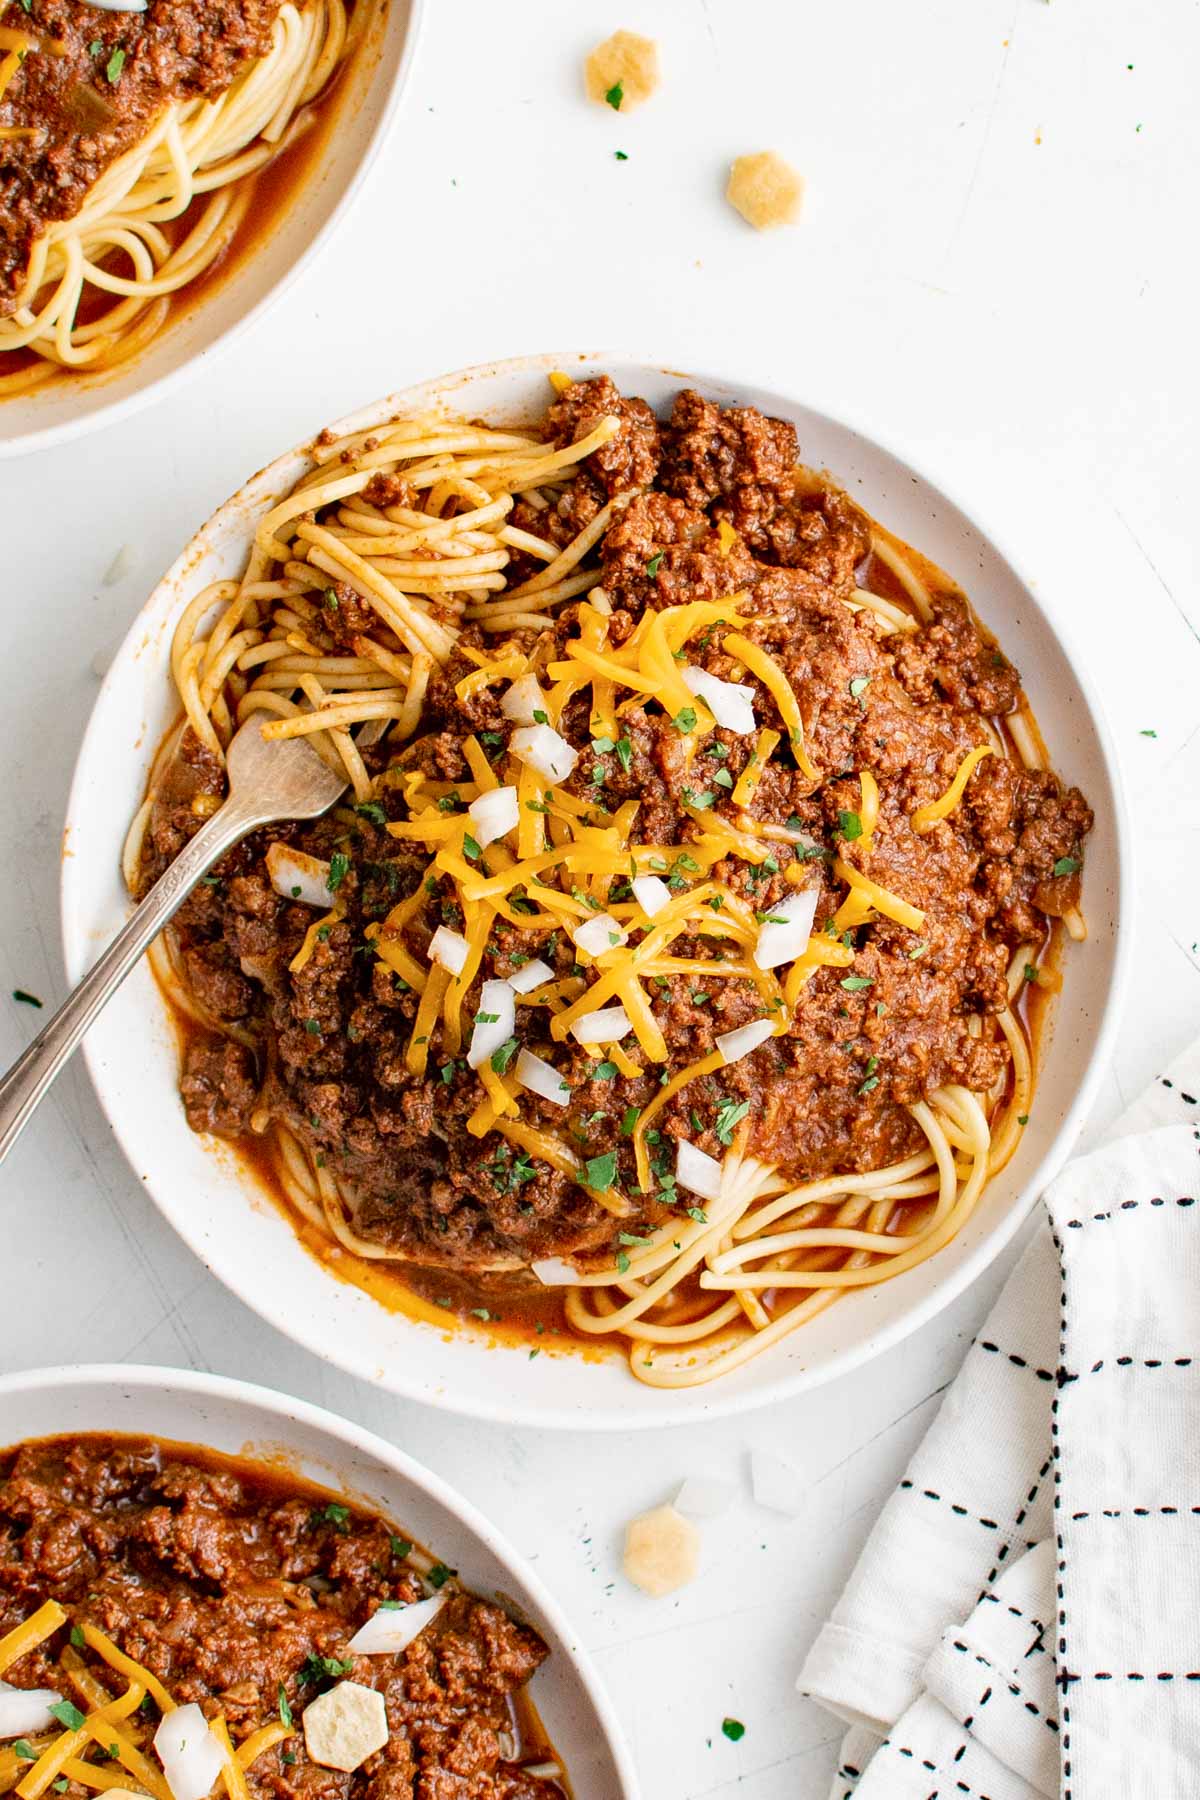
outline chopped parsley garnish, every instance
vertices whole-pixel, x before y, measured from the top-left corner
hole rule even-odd
[[[491,1162],[484,1166],[484,1172],[490,1176],[498,1192],[502,1194],[512,1192],[535,1177],[536,1171],[527,1153],[523,1150],[514,1158],[510,1147],[503,1143],[497,1150]]]
[[[317,1684],[325,1680],[335,1680],[352,1672],[353,1668],[353,1659],[340,1659],[311,1653],[305,1660],[299,1672],[298,1678],[300,1682],[307,1684]]]
[[[646,575],[651,579],[655,579],[657,575],[665,553],[660,551],[650,558],[646,565]]]
[[[908,954],[910,960],[916,959],[922,956],[929,947],[928,940],[918,940],[909,951]]]
[[[873,986],[873,978],[862,976],[849,976],[841,979],[840,986],[848,992],[858,992]]]
[[[477,861],[481,854],[481,847],[471,834],[466,833],[463,839],[463,853],[470,861]]]
[[[324,1508],[323,1512],[319,1515],[321,1519],[333,1525],[337,1531],[344,1534],[349,1531],[350,1512],[346,1506],[336,1503],[330,1503]]]
[[[620,111],[623,99],[623,81],[619,80],[606,91],[604,98],[607,104],[615,110]]]
[[[619,1273],[624,1274],[628,1272],[631,1266],[629,1256],[623,1251],[619,1251],[615,1258],[615,1267]]]
[[[595,1190],[602,1191],[612,1187],[616,1179],[617,1171],[617,1156],[613,1150],[584,1162],[582,1176],[585,1185]]]
[[[620,1127],[621,1136],[631,1136],[636,1127],[640,1114],[640,1108],[629,1106],[623,1115]]]
[[[115,87],[119,82],[126,60],[126,51],[120,47],[116,47],[113,51],[108,61],[105,72],[109,84]]]
[[[615,160],[622,161],[628,160],[628,154],[620,150],[614,150],[614,156]],[[27,6],[31,4],[31,0],[24,0]]]
[[[618,1243],[623,1246],[649,1247],[653,1240],[649,1237],[621,1231],[618,1235]]]
[[[350,866],[350,859],[345,853],[338,851],[331,856],[329,873],[326,883],[327,888],[331,893],[337,891],[349,870]]]
[[[94,58],[100,56],[103,52],[104,46],[102,40],[94,39],[88,45],[88,54]]]
[[[1158,734],[1156,730],[1151,728],[1142,728],[1139,734],[1146,738],[1156,739]]]
[[[535,709],[533,713],[533,718],[535,723],[545,725],[549,723],[547,713],[541,709]]]
[[[1022,1127],[1028,1124],[1029,1120],[1029,1115],[1018,1115],[1018,1124],[1022,1126]]]
[[[1068,876],[1077,872],[1081,866],[1081,860],[1074,856],[1067,856],[1059,859],[1054,865],[1052,873],[1056,877]]]
[[[518,1040],[513,1036],[491,1054],[490,1063],[494,1072],[502,1076],[507,1070],[518,1050]]]
[[[12,990],[12,997],[15,1001],[32,1006],[38,1009],[44,1007],[41,999],[28,991],[21,989]]]
[[[479,1011],[474,1017],[475,1024],[487,1024],[498,1022],[499,1018],[498,1014]]]
[[[438,809],[444,812],[453,812],[462,802],[456,789],[437,800]]]
[[[426,1573],[425,1580],[436,1589],[440,1590],[446,1582],[454,1577],[457,1571],[442,1563],[437,1563]]]
[[[503,746],[505,739],[501,733],[490,731],[481,731],[478,735],[480,744],[489,752],[498,749]]]
[[[618,1074],[618,1069],[615,1063],[606,1060],[599,1063],[591,1073],[593,1078],[606,1081],[611,1080]]]
[[[411,1553],[413,1547],[412,1542],[392,1534],[389,1538],[390,1547],[394,1556],[400,1560],[406,1560]]]
[[[1037,966],[1033,964],[1026,964],[1024,968],[1023,975],[1024,980],[1029,983],[1036,983],[1039,978],[1039,971]]]
[[[850,696],[858,701],[861,709],[865,711],[865,702],[862,697],[871,680],[870,676],[855,677],[849,684],[849,690]]]
[[[37,1761],[37,1754],[25,1738],[19,1738],[13,1741],[11,1747],[15,1755],[22,1760],[29,1761]]]
[[[623,734],[613,747],[624,772],[629,773],[631,768],[632,756],[632,744],[628,734]]]
[[[695,1222],[704,1224],[708,1224],[708,1218],[703,1209],[696,1207],[688,1207],[686,1210],[689,1218]]]
[[[439,1073],[442,1083],[448,1086],[452,1084],[454,1077],[456,1066],[455,1060],[451,1060],[440,1066]]]
[[[844,810],[838,812],[838,829],[842,837],[848,841],[858,840],[862,835],[863,831],[861,819],[857,812]]]
[[[478,1318],[481,1322],[492,1322],[493,1316],[489,1309],[485,1307],[479,1307],[470,1309],[472,1317]]]
[[[322,1029],[319,1020],[313,1017],[304,1019],[304,1030],[310,1035],[318,1037],[322,1035]]]
[[[339,610],[339,600],[335,590],[331,587],[325,589],[323,593],[324,602],[327,609],[335,612]]]
[[[727,768],[719,768],[714,773],[712,778],[715,784],[719,785],[726,788],[732,788],[734,779]]]
[[[705,810],[711,808],[715,805],[715,796],[709,789],[699,793],[689,787],[685,787],[681,790],[684,803],[698,810]]]
[[[719,1109],[714,1122],[714,1131],[719,1141],[726,1146],[731,1145],[734,1127],[748,1114],[750,1107],[749,1099],[738,1103],[727,1101]]]
[[[84,1726],[84,1714],[69,1701],[63,1700],[48,1705],[47,1711],[69,1731],[78,1731]]]
[[[282,1681],[278,1686],[278,1713],[281,1724],[286,1728],[290,1729],[293,1723],[293,1713]]]
[[[697,713],[693,707],[688,706],[682,709],[672,718],[671,723],[676,730],[684,734],[690,733],[695,727],[697,722]]]
[[[722,1723],[722,1732],[731,1742],[738,1742],[744,1736],[746,1728],[741,1721],[726,1717]]]
[[[370,801],[355,804],[354,811],[378,825],[383,826],[387,824],[387,816],[383,808],[378,802]]]
[[[82,1649],[86,1647],[86,1641],[80,1627],[76,1626],[72,1626],[69,1635],[72,1646],[78,1649]]]

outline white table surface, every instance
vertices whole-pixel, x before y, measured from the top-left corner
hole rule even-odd
[[[265,323],[166,404],[85,441],[2,470],[4,699],[0,711],[0,1056],[14,1057],[39,1020],[9,989],[62,997],[57,918],[59,835],[70,771],[103,658],[181,544],[248,471],[352,405],[426,375],[517,351],[602,345],[763,381],[865,420],[964,495],[1082,630],[1125,765],[1141,867],[1129,1014],[1088,1135],[1094,1136],[1194,1030],[1200,1010],[1200,786],[1194,214],[1200,9],[1181,0],[906,0],[633,0],[620,8],[590,0],[435,0],[403,118],[347,228]],[[801,1657],[1003,1277],[1001,1267],[879,1366],[774,1410],[628,1442],[479,1427],[388,1398],[294,1348],[221,1290],[161,1221],[116,1149],[81,1069],[61,1080],[5,1168],[0,1368],[106,1358],[181,1365],[254,1378],[322,1403],[383,1432],[456,1483],[533,1559],[592,1647],[632,1740],[649,1800],[805,1800],[826,1795],[838,1725],[792,1691]],[[709,1535],[706,1577],[670,1601],[648,1601],[620,1579],[621,1526],[693,1469],[742,1474],[754,1444],[775,1445],[808,1474],[809,1508],[794,1522],[744,1502]],[[652,105],[623,120],[579,98],[581,55],[618,24],[659,38],[666,81]],[[808,202],[799,228],[756,237],[720,197],[731,156],[772,145],[808,176]],[[125,543],[136,563],[115,585],[102,578]],[[726,1714],[747,1725],[738,1745],[720,1735]]]

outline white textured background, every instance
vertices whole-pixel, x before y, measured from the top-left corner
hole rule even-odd
[[[871,421],[992,524],[1053,605],[1078,618],[1124,759],[1141,862],[1131,1004],[1092,1133],[1188,1038],[1200,1016],[1200,656],[1196,586],[1197,398],[1195,241],[1200,8],[1191,0],[816,0],[435,0],[404,115],[347,228],[266,323],[167,404],[80,444],[6,467],[0,477],[6,678],[1,714],[0,1055],[16,1055],[38,1016],[7,999],[13,986],[61,998],[56,895],[60,828],[70,769],[95,688],[92,658],[108,651],[180,545],[247,472],[351,405],[435,372],[520,351],[605,345],[761,380]],[[388,1399],[294,1349],[221,1291],[165,1228],[117,1153],[85,1081],[73,1071],[60,1084],[2,1173],[0,1367],[111,1358],[202,1366],[288,1388],[378,1428],[460,1485],[534,1559],[593,1647],[633,1742],[650,1800],[817,1800],[827,1792],[838,1728],[791,1691],[800,1658],[997,1286],[1002,1269],[879,1365],[785,1408],[628,1443],[476,1427]],[[673,1601],[652,1603],[620,1584],[616,1558],[622,1521],[692,1469],[741,1470],[751,1444],[775,1444],[808,1473],[809,1508],[794,1522],[744,1503],[709,1535],[707,1577]],[[651,106],[622,119],[579,98],[581,55],[617,24],[659,37],[666,82]],[[797,229],[757,238],[722,203],[729,158],[772,145],[808,176],[806,216]],[[102,575],[127,542],[136,566],[109,588]],[[726,1713],[748,1728],[737,1746],[719,1733]]]

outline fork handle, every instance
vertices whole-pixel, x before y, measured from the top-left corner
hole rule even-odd
[[[212,865],[246,834],[268,820],[247,804],[228,799],[184,848],[143,899],[120,932],[0,1081],[0,1162],[6,1156],[45,1093],[94,1020],[146,950]]]

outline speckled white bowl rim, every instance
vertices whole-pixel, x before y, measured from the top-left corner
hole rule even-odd
[[[1112,1051],[1132,938],[1130,837],[1117,760],[1100,701],[1086,673],[1061,601],[1050,607],[963,509],[877,436],[759,386],[670,368],[622,353],[559,352],[475,367],[392,395],[341,420],[337,430],[361,429],[406,408],[443,402],[464,413],[501,419],[536,415],[544,403],[548,370],[608,371],[625,391],[644,393],[658,406],[685,382],[724,402],[743,401],[795,420],[805,460],[827,465],[873,513],[955,575],[1020,669],[1057,769],[1082,786],[1097,814],[1083,881],[1089,943],[1071,948],[1029,1127],[1011,1164],[989,1185],[972,1220],[937,1257],[896,1279],[857,1291],[734,1375],[704,1386],[660,1392],[634,1380],[622,1361],[589,1362],[568,1353],[539,1355],[407,1320],[327,1273],[303,1250],[277,1208],[249,1185],[233,1157],[189,1133],[177,1095],[177,1046],[164,1006],[146,967],[137,971],[92,1030],[84,1051],[102,1105],[137,1174],[170,1222],[217,1277],[277,1328],[348,1372],[442,1408],[509,1424],[618,1431],[689,1422],[787,1398],[837,1377],[892,1349],[962,1292],[1008,1243],[1072,1148]],[[204,527],[154,592],[119,650],[97,700],[77,763],[64,842],[62,901],[65,957],[74,981],[128,914],[117,861],[127,821],[141,800],[150,757],[173,712],[167,671],[170,628],[202,581],[239,572],[255,516],[293,484],[305,461],[296,449],[251,479]]]

